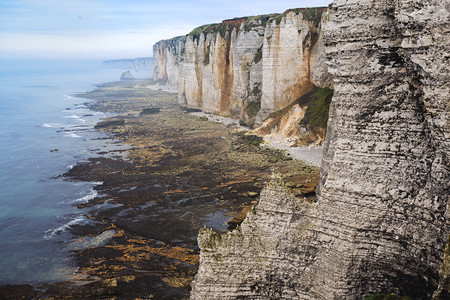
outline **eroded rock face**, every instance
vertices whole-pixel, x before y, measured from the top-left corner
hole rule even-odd
[[[280,15],[269,15],[227,20],[219,24],[202,26],[186,36],[159,42],[154,47],[154,79],[160,79],[177,88],[181,105],[239,119],[248,124],[261,123],[269,114],[286,106],[311,90],[313,85],[320,86],[332,86],[325,64],[325,55],[321,33],[321,24],[324,8],[290,10]]]
[[[177,61],[182,51],[186,37],[182,36],[167,40],[160,41],[154,45],[153,50],[153,59],[154,63],[153,68],[153,79],[162,81],[166,84],[174,88],[178,87],[177,86],[178,80],[178,72]]]
[[[393,293],[410,296],[414,299],[430,299],[439,284],[439,274],[449,233],[449,207],[450,181],[449,90],[450,74],[448,56],[450,52],[449,21],[449,6],[445,1],[397,0],[392,1],[370,0],[336,0],[328,16],[324,35],[329,71],[333,77],[335,90],[328,123],[327,139],[316,203],[310,204],[287,195],[280,184],[272,183],[262,192],[260,203],[242,224],[241,229],[221,236],[203,229],[199,236],[201,259],[199,272],[193,284],[192,299],[359,299],[377,293]],[[448,280],[441,280],[443,289]]]
[[[193,284],[191,299],[280,299],[284,298],[301,299],[309,294],[302,291],[304,287],[308,286],[309,278],[302,276],[303,267],[298,268],[298,262],[312,257],[307,241],[312,237],[310,216],[313,205],[301,199],[288,195],[282,181],[275,177],[271,182],[261,193],[259,206],[253,207],[240,227],[226,234],[219,234],[207,229],[201,229],[198,240],[202,252],[199,271]]]

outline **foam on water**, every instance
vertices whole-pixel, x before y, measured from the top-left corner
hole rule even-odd
[[[56,228],[47,230],[45,233],[46,233],[44,236],[45,239],[49,239],[56,235],[57,234],[61,233],[72,227],[74,225],[79,224],[88,219],[85,217],[86,216],[80,215],[75,218],[71,220],[67,223],[60,226]]]
[[[90,184],[97,185],[101,185],[105,182],[101,181],[93,181],[95,182],[90,182]]]
[[[69,228],[90,220],[83,217],[76,205],[90,200],[99,195],[92,187],[102,182],[73,182],[53,179],[66,172],[77,163],[87,161],[93,154],[87,149],[101,149],[106,145],[113,150],[116,145],[109,145],[102,139],[107,136],[92,129],[103,113],[89,111],[84,104],[88,100],[71,96],[76,93],[93,89],[92,82],[96,81],[103,82],[118,80],[123,70],[103,70],[93,63],[65,62],[48,61],[44,62],[1,61],[0,78],[0,142],[2,148],[0,154],[0,198],[4,200],[0,204],[0,284],[18,284],[34,282],[61,281],[67,279],[57,270],[70,269],[71,264],[71,254],[63,245],[72,238]],[[79,117],[86,114],[93,115],[88,118]],[[48,149],[60,149],[52,152]]]
[[[63,116],[63,118],[69,118],[76,119],[80,119],[80,117],[76,115],[72,115],[68,116]]]
[[[42,127],[47,128],[54,128],[61,127],[62,125],[62,123],[43,123],[45,124],[41,125]]]
[[[90,193],[84,196],[71,201],[69,203],[73,204],[74,203],[85,203],[97,197],[98,196],[98,192],[96,190],[92,189],[88,192]]]
[[[76,138],[80,138],[82,137],[74,133],[67,133],[63,136],[65,137]]]

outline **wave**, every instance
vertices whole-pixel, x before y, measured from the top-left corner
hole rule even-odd
[[[75,98],[73,96],[69,95],[63,95],[63,97],[67,99],[70,99]]]
[[[76,138],[80,138],[82,137],[74,133],[67,133],[63,136],[66,137]]]
[[[85,121],[87,121],[79,116],[75,115],[72,115],[68,116],[64,116],[61,118],[70,119],[71,119],[79,121],[83,123],[85,123]]]
[[[88,201],[93,199],[98,196],[98,192],[96,190],[92,189],[91,190],[89,194],[74,200],[73,200],[68,203],[84,203],[88,202]]]
[[[59,123],[43,123],[45,124],[41,125],[41,127],[48,128],[53,128],[60,127],[63,125]]]
[[[80,119],[82,118],[76,115],[71,115],[69,116],[64,116],[61,118],[74,119]]]
[[[63,127],[64,131],[68,131],[85,130],[91,128],[92,126],[84,124],[80,124],[78,125],[70,125]]]
[[[95,182],[89,182],[92,184],[97,185],[101,185],[105,182],[101,181],[93,181]]]
[[[45,233],[46,233],[44,237],[46,239],[48,239],[57,234],[65,231],[70,228],[71,228],[71,226],[78,224],[85,220],[85,218],[83,215],[79,215],[74,219],[65,224],[62,225],[56,228],[47,230]]]

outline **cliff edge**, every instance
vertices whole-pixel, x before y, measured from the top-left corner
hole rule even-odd
[[[449,126],[450,38],[449,7],[447,1],[395,0],[391,1],[371,0],[336,0],[326,17],[323,37],[328,67],[334,82],[334,95],[331,104],[320,183],[317,192],[317,202],[312,203],[290,196],[276,176],[261,194],[259,205],[254,207],[240,227],[223,235],[206,229],[200,230],[199,241],[201,251],[199,271],[193,284],[191,299],[359,299],[378,293],[392,293],[417,299],[430,299],[441,282],[435,299],[444,299],[448,293],[448,261],[442,267],[442,279],[439,274],[449,236],[450,146]]]
[[[275,133],[284,136],[304,137],[304,143],[309,144],[306,138],[323,143],[327,116],[316,117],[323,121],[319,126],[301,122],[305,114],[314,114],[318,107],[327,112],[330,101],[326,99],[330,93],[319,99],[304,97],[314,89],[332,88],[332,82],[325,64],[325,55],[322,32],[322,21],[325,16],[326,8],[303,8],[289,10],[281,14],[264,15],[226,20],[221,23],[201,26],[184,36],[158,42],[153,48],[154,58],[154,79],[162,81],[178,90],[180,105],[238,119],[243,123],[250,126],[260,126],[267,120],[259,134]],[[314,105],[316,109],[305,110]]]

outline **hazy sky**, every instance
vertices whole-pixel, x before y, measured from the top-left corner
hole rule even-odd
[[[216,0],[196,0],[190,1],[170,0],[27,0],[0,0],[0,58],[96,58],[107,59],[152,56],[152,45],[159,40],[186,34],[199,25],[219,22],[224,19],[270,13],[280,13],[289,8],[321,6],[327,6],[333,0],[259,0],[255,1],[237,0],[220,1]]]

